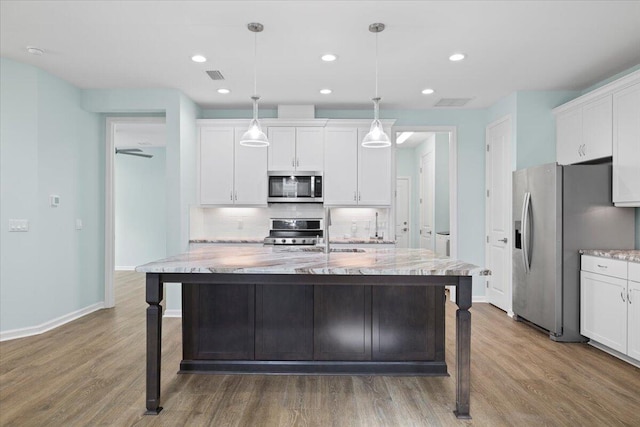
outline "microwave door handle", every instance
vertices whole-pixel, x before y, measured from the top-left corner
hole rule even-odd
[[[315,197],[315,177],[311,177],[310,184],[310,197],[313,198]]]

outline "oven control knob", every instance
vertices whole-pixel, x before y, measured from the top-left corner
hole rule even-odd
[[[307,243],[306,242],[306,240],[302,239],[301,242],[303,244]]]
[[[292,239],[292,243],[296,244],[294,243],[296,243],[296,239]]]
[[[281,241],[282,243],[286,243],[286,239],[282,239]]]

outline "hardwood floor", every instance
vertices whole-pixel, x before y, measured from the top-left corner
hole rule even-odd
[[[640,370],[585,344],[563,344],[552,342],[542,333],[510,319],[501,311],[487,304],[477,304],[472,309],[472,364],[471,421],[458,421],[453,414],[455,397],[454,304],[447,303],[447,361],[452,377],[197,375],[176,375],[181,355],[180,319],[164,319],[162,388],[163,410],[159,416],[144,416],[145,311],[143,274],[117,272],[116,308],[97,312],[42,335],[0,343],[0,426],[147,426],[436,426],[440,425],[525,426],[589,426],[640,425]]]

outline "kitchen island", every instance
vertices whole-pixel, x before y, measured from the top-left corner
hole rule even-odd
[[[353,374],[448,375],[444,354],[444,286],[457,286],[456,341],[456,416],[469,419],[471,304],[471,276],[490,274],[487,270],[421,249],[336,249],[327,255],[320,248],[234,247],[197,247],[187,253],[137,267],[137,271],[146,273],[147,329],[147,414],[160,413],[160,374],[163,283],[182,282],[183,354],[179,372],[290,374]]]

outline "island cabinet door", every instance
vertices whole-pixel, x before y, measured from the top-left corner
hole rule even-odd
[[[183,298],[183,359],[188,360],[250,360],[254,359],[254,341],[255,285],[237,284],[182,284]]]
[[[313,285],[256,285],[256,301],[255,360],[313,360]]]
[[[372,290],[372,360],[422,361],[444,361],[444,309],[443,305],[444,287],[400,286],[374,286]]]
[[[325,285],[316,285],[314,291],[314,360],[352,361],[357,360],[371,360],[371,286]]]

